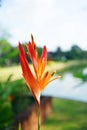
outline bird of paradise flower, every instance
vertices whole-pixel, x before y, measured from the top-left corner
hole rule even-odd
[[[55,72],[50,72],[46,71],[45,73],[45,69],[47,61],[47,49],[45,45],[43,48],[41,57],[39,57],[36,47],[36,45],[32,34],[31,36],[31,43],[30,40],[28,44],[26,44],[26,46],[27,54],[31,60],[31,61],[33,65],[36,76],[34,76],[30,69],[29,64],[28,66],[28,62],[26,58],[25,52],[20,42],[19,43],[19,52],[20,52],[19,54],[21,67],[22,69],[23,76],[25,80],[25,81],[29,88],[32,94],[37,102],[39,110],[38,113],[38,130],[40,130],[40,123],[39,119],[40,113],[40,96],[42,91],[48,83],[49,83],[54,80],[59,78],[60,76],[53,77],[53,74],[54,76]]]

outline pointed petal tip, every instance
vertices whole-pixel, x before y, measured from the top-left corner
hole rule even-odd
[[[31,32],[31,38],[33,38],[33,34]]]
[[[31,89],[32,94],[36,101],[38,106],[40,106],[40,91],[39,88],[37,92],[32,90]]]
[[[22,44],[20,43],[22,42],[18,41],[18,45]]]
[[[40,105],[40,97],[38,101],[37,99],[37,103],[39,107]]]
[[[30,42],[29,40],[28,45],[32,43]]]
[[[47,48],[45,44],[44,47],[43,47],[46,52],[47,52]]]
[[[22,46],[22,45],[19,40],[18,44],[19,50]]]

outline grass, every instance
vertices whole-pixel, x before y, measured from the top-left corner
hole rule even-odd
[[[14,80],[22,78],[22,73],[21,75],[22,71],[21,73],[21,67],[16,65],[17,66],[5,67],[0,68],[0,79],[3,81],[5,81],[9,76],[10,75],[12,74],[13,76],[12,75],[12,80]]]
[[[9,76],[10,75],[12,74],[13,75],[11,79],[13,80],[17,80],[22,78],[22,73],[21,66],[19,65],[14,65],[16,66],[3,67],[0,68],[0,79],[1,81],[5,81]],[[30,67],[33,72],[32,66],[31,64]]]
[[[22,77],[22,71],[20,65],[14,65],[16,66],[5,67],[1,67],[0,70],[0,80],[5,81],[9,76],[10,75],[12,74],[13,75],[11,79],[14,80],[21,79]],[[60,68],[58,69],[62,69],[64,67],[64,63],[60,63],[62,62],[58,63],[52,62],[53,63],[49,63],[46,68],[48,70],[54,70]],[[31,69],[31,70],[34,74],[34,71],[32,65],[29,65]],[[49,66],[50,66],[50,67],[49,68]]]
[[[84,103],[70,100],[60,99],[54,98],[53,101],[53,111],[50,115],[45,122],[45,123],[42,127],[41,125],[41,130],[87,130],[87,103]]]
[[[9,76],[10,75],[12,74],[13,76],[12,75],[12,80],[15,80],[23,78],[22,77],[22,73],[20,65],[14,65],[16,66],[4,67],[0,67],[0,80],[5,81]],[[86,64],[87,66],[87,61],[76,61],[78,60],[74,61],[62,62],[48,62],[46,69],[46,70],[53,71],[58,70],[59,73],[61,73],[61,71],[66,69],[70,67],[71,66],[79,65],[84,64]],[[32,65],[30,65],[30,67],[33,73],[34,73],[34,71]]]

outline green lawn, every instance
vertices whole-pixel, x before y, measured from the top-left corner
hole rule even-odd
[[[50,115],[45,122],[45,123],[42,127],[41,125],[41,130],[87,130],[87,103],[83,103],[75,101],[62,99],[58,99],[54,98],[53,101],[53,111]]]
[[[14,65],[16,66],[4,67],[0,67],[0,81],[5,81],[9,76],[10,74],[14,75],[12,77],[12,80],[16,80],[22,78],[22,71],[20,65]],[[61,71],[62,70],[64,70],[70,67],[71,66],[79,65],[84,64],[86,64],[87,66],[87,61],[79,61],[75,60],[77,61],[73,61],[61,62],[52,62],[54,61],[48,62],[48,63],[46,67],[46,70],[53,71],[58,70],[59,74]],[[34,71],[32,65],[30,65],[30,67],[33,73],[34,73]]]
[[[0,70],[0,79],[1,81],[5,81],[9,76],[10,75],[12,74],[13,75],[11,79],[14,80],[21,79],[22,77],[22,73],[21,66],[19,65],[14,65],[16,66],[5,67],[1,67]],[[65,64],[61,62],[55,63],[57,62],[50,62],[50,64],[49,62],[46,68],[46,69],[50,71],[54,70],[61,69],[65,66]],[[31,70],[34,74],[34,70],[32,66],[32,65],[29,65],[31,69]]]

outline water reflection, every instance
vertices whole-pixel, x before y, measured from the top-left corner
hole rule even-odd
[[[63,79],[56,80],[48,85],[44,91],[43,90],[43,95],[47,95],[57,97],[70,99],[82,101],[87,102],[87,82],[83,82],[81,79],[73,77],[74,76],[70,73],[68,73],[64,75]]]
[[[87,76],[87,67],[83,69],[83,75]]]

